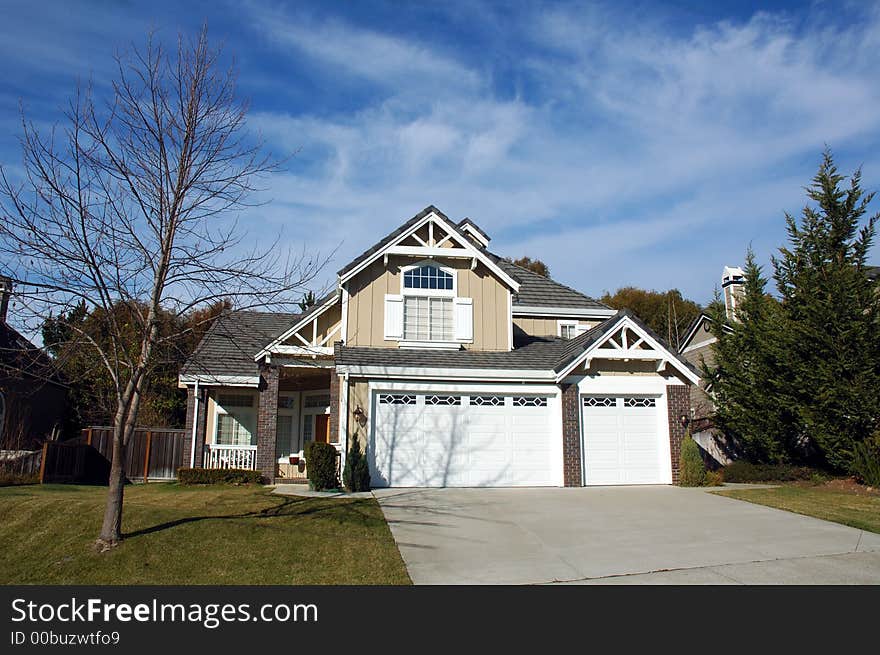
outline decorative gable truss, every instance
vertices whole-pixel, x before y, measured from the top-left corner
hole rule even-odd
[[[560,380],[580,366],[589,368],[593,360],[652,361],[656,362],[656,372],[662,372],[668,367],[676,371],[696,385],[700,379],[694,371],[653,337],[641,326],[629,316],[624,316],[603,335],[588,347],[558,374]]]
[[[301,317],[299,321],[269,344],[255,356],[255,362],[265,357],[275,355],[298,358],[310,358],[329,357],[333,355],[333,342],[342,338],[341,304],[339,294],[335,293]]]

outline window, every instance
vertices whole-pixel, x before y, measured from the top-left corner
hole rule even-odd
[[[547,407],[547,397],[540,397],[520,396],[513,398],[513,405],[523,407]]]
[[[564,339],[571,339],[577,336],[577,332],[578,326],[576,322],[566,321],[558,321],[558,336]]]
[[[442,405],[444,406],[461,405],[461,396],[432,395],[428,395],[425,399],[425,405]]]
[[[636,407],[656,407],[656,398],[640,397],[624,397],[624,406],[633,408]]]
[[[454,336],[453,313],[453,298],[406,296],[404,300],[404,339],[414,341],[452,341]]]
[[[412,394],[379,394],[379,404],[416,405],[416,396]]]
[[[453,275],[433,265],[423,265],[404,271],[404,289],[419,289],[442,290],[453,291],[454,287],[454,279]]]
[[[583,399],[583,405],[586,407],[616,407],[617,403],[615,397],[591,396],[585,396]]]
[[[305,396],[304,403],[305,408],[328,408],[331,402],[329,393],[326,394],[322,394]]]
[[[239,393],[225,393],[218,396],[216,404],[216,421],[215,442],[219,445],[247,446],[256,444],[256,423],[255,398],[253,394]]]
[[[473,406],[505,406],[505,396],[491,395],[485,396],[470,396],[470,404]]]

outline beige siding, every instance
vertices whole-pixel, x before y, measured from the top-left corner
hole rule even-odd
[[[514,325],[519,328],[526,334],[532,336],[558,336],[558,320],[573,320],[560,317],[514,317],[513,321]],[[599,321],[582,320],[577,320],[578,325],[586,327],[588,329],[593,327],[599,323]]]
[[[366,449],[366,440],[367,442],[372,409],[370,403],[368,381],[363,379],[351,379],[349,388],[348,411],[348,436],[356,435],[362,450]],[[356,420],[354,413],[359,405],[367,415],[367,421],[366,425],[362,427]]]
[[[384,300],[386,294],[401,294],[399,267],[417,262],[416,258],[390,257],[387,268],[381,258],[374,262],[349,282],[348,320],[346,344],[351,346],[398,347],[398,342],[384,340]],[[475,350],[508,350],[508,288],[480,263],[474,271],[470,270],[470,260],[453,259],[445,261],[438,260],[439,264],[457,269],[457,292],[459,296],[473,298],[474,326],[474,343],[464,344],[465,348]]]

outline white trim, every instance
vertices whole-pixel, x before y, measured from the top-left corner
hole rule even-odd
[[[185,375],[181,374],[179,377],[179,386],[191,386],[197,384],[201,384],[211,386],[226,386],[255,387],[259,386],[260,376],[222,375]]]
[[[510,351],[514,350],[513,314],[512,305],[513,307],[512,301],[513,293],[508,289],[507,299],[508,315],[508,342]]]
[[[274,347],[271,352],[275,355],[280,355],[304,357],[313,357],[333,355],[334,351],[333,347],[319,346],[295,346],[282,344]]]
[[[419,229],[429,221],[434,221],[456,242],[462,246],[461,250],[469,251],[468,258],[476,258],[506,284],[515,291],[519,290],[520,284],[507,274],[465,237],[461,236],[457,229],[441,218],[436,213],[432,211],[396,239],[377,251],[339,278],[339,283],[343,283],[359,273],[377,259],[390,253],[392,248],[396,247],[405,249],[398,254],[408,254],[427,256],[455,257],[459,249],[408,247],[404,246],[400,247],[396,245],[406,239],[411,234]]]
[[[519,305],[515,304],[512,308],[512,314],[514,317],[519,316],[543,316],[557,318],[580,318],[607,319],[617,314],[617,310],[594,308],[596,309],[564,307],[542,307]]]
[[[193,422],[191,440],[191,446],[190,469],[195,467],[195,454],[197,439],[197,426],[199,422],[199,396],[200,392],[198,379],[194,386],[194,401]],[[0,415],[0,437],[3,433],[3,424],[5,417],[5,401],[4,404],[4,410]],[[0,391],[0,402],[3,402],[3,395]]]
[[[490,240],[485,236],[479,232],[474,223],[466,219],[464,222],[459,224],[458,227],[472,236],[485,247],[488,247]]]
[[[427,349],[450,350],[460,350],[463,342],[457,341],[421,341],[400,339],[398,341],[400,349]]]
[[[701,378],[692,371],[667,349],[662,346],[628,316],[623,316],[607,330],[606,336],[598,340],[585,350],[557,375],[557,380],[561,381],[581,364],[593,358],[612,359],[664,360],[694,384],[699,384]],[[604,344],[610,341],[616,344],[611,337],[622,328],[630,329],[640,337],[638,343],[645,342],[652,347],[651,351],[628,348],[621,348],[612,350],[599,348]]]
[[[337,370],[342,373],[348,372],[352,377],[369,377],[393,379],[473,380],[521,381],[526,380],[556,382],[556,375],[550,370],[492,369],[463,369],[379,366],[337,365]]]
[[[698,344],[694,344],[690,345],[682,350],[681,354],[687,353],[700,348],[717,343],[718,339],[715,337],[713,337],[708,340]]]
[[[343,343],[347,343],[348,321],[348,309],[350,296],[347,287],[344,283],[341,287],[341,295],[342,299],[341,308],[341,339]]]
[[[340,294],[337,290],[331,298],[321,306],[318,309],[313,315],[309,313],[305,318],[301,319],[293,326],[271,342],[264,348],[254,356],[254,360],[258,361],[263,357],[270,354],[274,351],[274,347],[281,344],[295,334],[313,320],[317,321],[317,318],[334,306],[340,299]],[[300,337],[306,346],[308,342]]]

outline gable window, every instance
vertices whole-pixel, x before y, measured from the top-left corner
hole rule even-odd
[[[414,289],[425,290],[436,290],[453,292],[454,288],[454,275],[434,265],[429,264],[412,268],[404,271],[403,289],[407,290]]]

